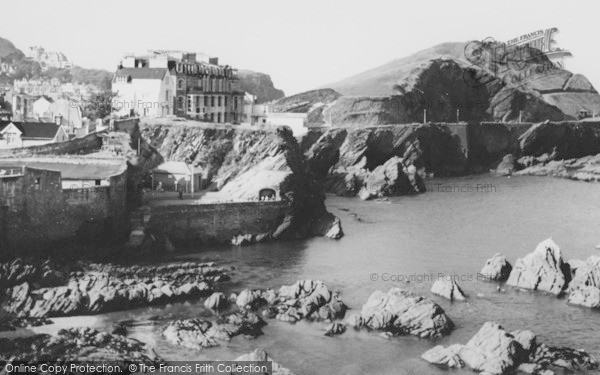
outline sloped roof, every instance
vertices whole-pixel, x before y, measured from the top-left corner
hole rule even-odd
[[[116,75],[118,77],[130,77],[133,79],[163,79],[167,71],[167,68],[122,68],[117,70]]]
[[[37,122],[28,122],[6,121],[0,121],[0,132],[4,130],[11,123],[15,125],[21,132],[23,138],[53,139],[56,135],[60,128],[60,126],[53,123]]]
[[[61,172],[61,176],[63,180],[86,180],[107,179],[113,176],[122,174],[126,169],[126,164],[111,164],[89,163],[72,163],[25,161],[14,160],[16,161],[10,161],[11,166],[25,166],[38,169],[49,170]]]

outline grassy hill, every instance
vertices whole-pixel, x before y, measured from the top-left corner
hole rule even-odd
[[[410,76],[412,71],[417,68],[422,64],[434,59],[451,59],[461,63],[468,64],[464,54],[464,49],[467,43],[456,42],[458,43],[443,43],[402,58],[398,58],[378,67],[366,71],[347,78],[340,81],[325,85],[321,88],[331,88],[343,95],[364,96],[375,96],[392,95],[398,93],[394,87]]]

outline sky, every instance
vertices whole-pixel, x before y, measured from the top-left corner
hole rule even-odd
[[[317,88],[440,43],[479,40],[489,37],[504,41],[536,30],[557,27],[556,45],[574,53],[565,63],[568,70],[585,75],[600,90],[599,50],[595,43],[600,5],[598,0],[571,1],[561,0],[494,1],[480,0],[456,1],[340,0],[304,0],[300,1],[266,0],[239,1],[235,0],[182,0],[156,1],[118,0],[20,0],[3,3],[0,36],[9,40],[24,51],[31,45],[40,45],[47,50],[62,51],[74,63],[83,67],[114,70],[125,52],[144,52],[151,49],[188,50],[219,57],[220,63],[269,74],[276,86],[289,95]]]

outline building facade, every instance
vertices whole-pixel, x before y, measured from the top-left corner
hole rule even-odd
[[[235,90],[236,72],[232,67],[219,65],[217,58],[211,58],[206,61],[197,60],[197,54],[175,51],[152,51],[146,56],[125,56],[113,80],[113,90],[118,96],[115,102],[117,111],[121,115],[125,114],[152,117],[161,117],[171,115],[207,122],[222,123],[240,123],[243,118],[244,93]],[[118,108],[130,106],[135,108]],[[162,109],[152,109],[157,107]]]
[[[52,123],[34,122],[25,122],[7,121],[9,122],[0,121],[0,149],[8,149],[42,145],[50,143],[63,142],[68,140],[69,138],[63,127]]]

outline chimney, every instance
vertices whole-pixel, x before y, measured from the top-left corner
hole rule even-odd
[[[219,65],[218,62],[218,57],[210,57],[209,60],[209,64],[215,65]]]
[[[55,116],[55,121],[56,125],[62,125],[62,115],[59,115]]]

